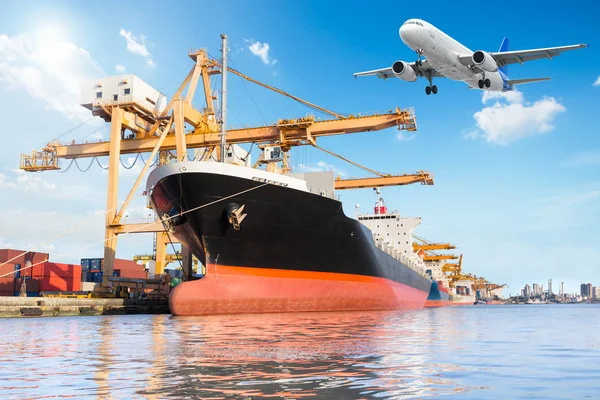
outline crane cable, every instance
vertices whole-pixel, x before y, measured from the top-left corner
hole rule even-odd
[[[218,203],[268,185],[271,183],[267,182],[249,189],[244,190],[222,198],[205,204],[185,211],[175,215],[160,219],[151,223],[146,224],[124,233],[120,234],[121,237],[129,234],[134,233],[147,227],[153,225],[157,222],[161,222],[166,231],[169,232],[165,225],[165,222],[178,217]],[[0,278],[28,269],[48,261],[48,259],[34,264],[0,275]],[[90,244],[81,249],[85,249],[104,242],[114,239],[110,237]],[[61,256],[67,254],[58,254]]]
[[[232,68],[228,67],[227,68],[228,71],[242,78],[276,92],[292,99],[311,108],[312,108],[340,119],[344,119],[345,117],[338,113],[331,111],[290,94],[282,90],[261,82]],[[218,66],[222,67],[221,62],[215,59],[214,61]]]
[[[382,177],[386,177],[390,175],[388,175],[375,171],[359,164],[348,159],[340,155],[323,148],[317,145],[313,142],[309,143],[314,147],[329,154],[349,163],[366,171],[378,176]]]
[[[42,243],[41,246],[46,246],[52,244],[53,241],[55,241],[69,233],[73,232],[79,229],[84,226],[88,226],[88,221],[97,216],[92,214],[92,217],[85,219],[83,223],[71,229],[66,231],[55,237],[46,242]],[[0,264],[0,268],[1,267],[22,256],[30,252],[33,252],[33,250],[28,250]],[[116,207],[105,212],[107,214],[116,209]]]

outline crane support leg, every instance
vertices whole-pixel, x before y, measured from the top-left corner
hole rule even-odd
[[[172,124],[173,118],[171,118],[168,124],[164,127],[160,137],[156,145],[152,151],[148,160],[140,172],[135,182],[128,195],[119,212],[116,216],[113,222],[114,226],[120,224],[120,220],[125,210],[129,204],[143,177],[144,177],[150,166],[150,163],[154,158],[158,152],[166,136],[169,131]]]
[[[186,155],[187,153],[185,137],[185,131],[184,108],[183,101],[181,98],[174,101],[174,109],[173,114],[175,125],[176,149],[177,157],[178,161],[186,161]]]
[[[156,269],[155,274],[163,274],[166,264],[167,249],[167,245],[169,242],[169,238],[167,232],[157,232],[156,237],[156,258],[155,263]]]
[[[106,223],[104,250],[103,277],[103,288],[109,288],[109,282],[108,278],[113,275],[113,270],[117,244],[117,236],[113,226],[113,222],[117,216],[118,184],[120,161],[121,132],[123,117],[123,110],[118,107],[113,107],[111,111],[111,128],[109,160],[108,175],[108,187],[107,202]]]

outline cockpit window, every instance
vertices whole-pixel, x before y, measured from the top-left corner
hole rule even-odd
[[[415,24],[419,26],[423,27],[423,24],[419,22],[415,21],[406,21],[404,24],[404,25],[409,24]]]

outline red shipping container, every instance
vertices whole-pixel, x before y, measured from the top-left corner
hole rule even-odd
[[[11,292],[11,296],[14,292],[15,284],[15,279],[12,277],[8,277],[6,278],[0,278],[0,292]]]
[[[117,276],[124,278],[143,279],[147,279],[147,273],[144,269],[143,271],[143,266],[138,266],[141,267],[139,270],[129,270],[115,269],[115,270],[119,275]]]
[[[40,284],[39,280],[35,279],[27,279],[25,280],[26,284],[26,292],[29,293],[35,292],[39,292]],[[20,278],[15,280],[15,291],[18,292],[20,291],[23,280],[23,278]]]
[[[125,270],[129,271],[130,270],[135,270],[135,271],[144,269],[144,265],[137,264],[137,262],[130,260],[119,259],[115,259],[113,270],[119,270],[123,271]]]
[[[0,263],[7,262],[5,261],[11,260],[10,262],[14,264],[20,264],[25,265],[27,261],[34,263],[41,262],[48,259],[50,254],[44,253],[28,251],[12,249],[0,249]]]
[[[82,267],[80,265],[46,262],[33,266],[32,278],[36,279],[55,276],[69,278],[76,276],[81,276]]]
[[[82,269],[80,265],[46,262],[33,267],[33,278],[39,280],[39,291],[80,291],[81,285],[81,277]]]
[[[14,278],[15,264],[11,263],[6,263],[8,264],[1,265],[0,268],[0,279],[9,278]],[[11,275],[2,276],[6,274],[10,274]],[[0,264],[3,264],[2,260],[1,262],[0,260]]]
[[[78,276],[62,277],[56,275],[41,277],[39,285],[39,291],[61,291],[76,292],[81,290],[81,278],[80,273]]]

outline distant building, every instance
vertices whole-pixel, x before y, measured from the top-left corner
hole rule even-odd
[[[564,282],[561,282],[560,285],[560,296],[564,296]]]
[[[534,283],[533,286],[533,295],[537,295],[540,294],[540,289],[538,284],[536,283]]]
[[[552,290],[552,279],[549,279],[548,282],[548,294],[550,297],[553,293]]]
[[[521,289],[520,293],[521,297],[525,297],[525,294],[524,289]]]
[[[580,293],[582,297],[586,297],[591,298],[592,296],[592,287],[591,283],[587,283],[587,284],[584,283],[580,285]]]
[[[524,290],[524,297],[531,297],[532,295],[532,290],[529,284],[526,284]]]
[[[597,299],[600,298],[600,291],[598,287],[594,286],[593,288],[592,286],[592,297],[593,299]]]

